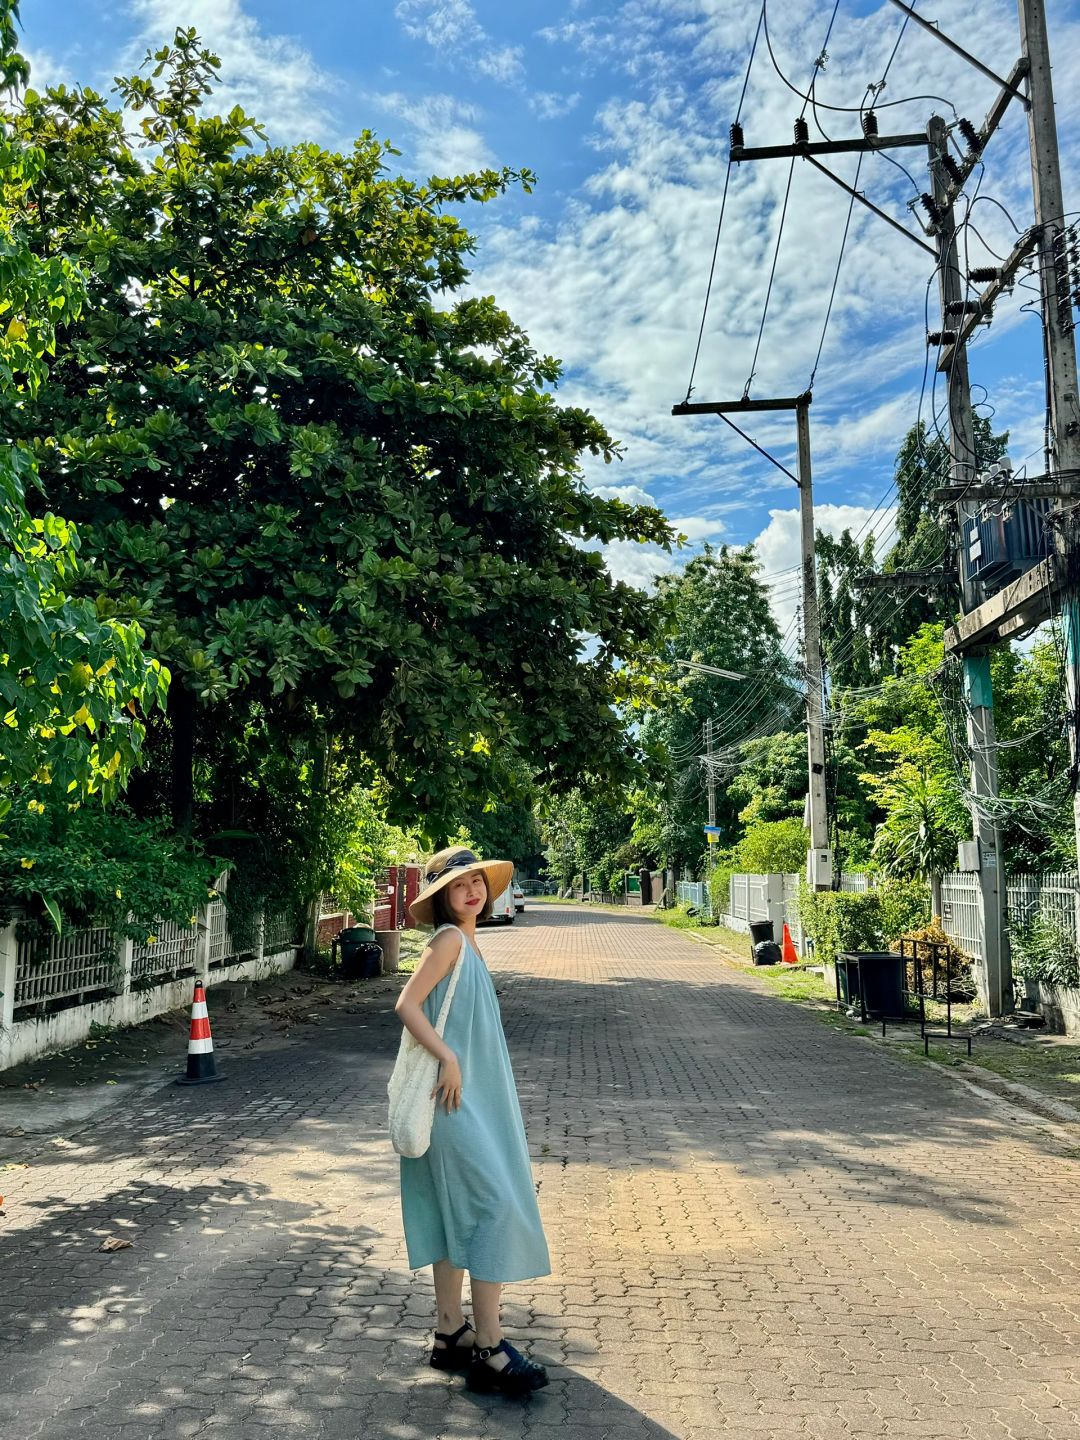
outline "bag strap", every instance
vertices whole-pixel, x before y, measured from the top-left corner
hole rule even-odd
[[[458,954],[451,973],[451,982],[443,1001],[435,1027],[437,1034],[442,1038],[448,1017],[449,1011],[460,973],[466,942],[465,934],[459,930],[461,942]],[[446,929],[458,929],[454,926],[445,926]]]

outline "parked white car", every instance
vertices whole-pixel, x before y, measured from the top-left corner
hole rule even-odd
[[[522,913],[525,909],[525,895],[521,886],[516,883],[513,887],[513,895],[516,913]]]
[[[494,901],[491,915],[486,923],[493,923],[513,924],[516,917],[514,894],[514,887],[511,883]]]

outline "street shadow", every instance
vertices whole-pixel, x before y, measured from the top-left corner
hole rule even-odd
[[[533,1424],[560,1425],[582,1415],[624,1440],[680,1440],[679,1436],[568,1364],[536,1345],[535,1354],[549,1363],[551,1385],[524,1404],[468,1393],[460,1376],[434,1371],[428,1363],[433,1303],[430,1281],[387,1263],[388,1248],[376,1228],[330,1222],[318,1206],[283,1199],[267,1185],[230,1183],[173,1184],[150,1180],[125,1185],[80,1208],[58,1196],[25,1202],[40,1218],[0,1240],[5,1307],[0,1336],[6,1437],[12,1440],[69,1440],[73,1433],[94,1440],[221,1434],[231,1440],[266,1437],[268,1425],[321,1440],[392,1437],[396,1440],[428,1440],[433,1433],[526,1440]],[[555,1319],[511,1301],[506,1308],[507,1331],[518,1336]],[[104,1233],[131,1240],[130,1248],[103,1254],[98,1248]]]

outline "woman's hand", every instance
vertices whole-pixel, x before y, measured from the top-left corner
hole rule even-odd
[[[452,1056],[440,1064],[438,1085],[431,1094],[444,1104],[448,1112],[460,1108],[462,1088],[462,1073],[456,1056]]]

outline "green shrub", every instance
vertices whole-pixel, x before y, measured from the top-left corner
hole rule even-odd
[[[1067,929],[1052,916],[1037,914],[1027,924],[1013,928],[1010,939],[1014,975],[1019,978],[1067,987],[1080,986],[1080,969],[1075,942]]]
[[[27,907],[31,924],[47,900],[61,914],[64,924],[71,927],[108,926],[121,935],[144,940],[149,922],[168,919],[184,926],[208,897],[210,884],[222,865],[154,822],[139,820],[116,805],[109,810],[85,805],[74,811],[18,816],[0,843],[0,895]]]
[[[708,885],[713,917],[729,913],[730,901],[730,884],[731,876],[738,871],[737,851],[734,847],[717,851],[714,867],[709,876]]]
[[[814,942],[814,958],[817,963],[835,964],[838,953],[850,951],[872,951],[882,949],[885,943],[881,896],[873,890],[862,893],[831,891],[814,892],[804,882],[800,889],[799,909],[804,928]]]
[[[881,907],[881,929],[885,942],[893,949],[900,937],[924,929],[930,922],[930,889],[924,880],[908,880],[886,876],[880,880],[875,888]]]
[[[748,873],[761,874],[798,873],[804,869],[809,845],[809,833],[805,828],[801,819],[789,818],[780,820],[757,823],[749,828],[737,847],[738,868]]]

